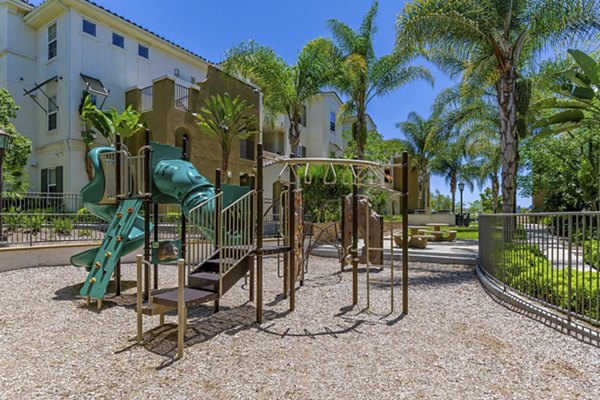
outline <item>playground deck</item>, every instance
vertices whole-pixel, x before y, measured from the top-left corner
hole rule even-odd
[[[507,309],[488,296],[478,282],[471,266],[410,263],[410,315],[401,318],[398,314],[386,316],[389,300],[387,286],[374,284],[371,290],[371,312],[360,312],[364,307],[343,307],[351,303],[351,271],[340,273],[337,260],[313,257],[305,286],[297,291],[296,312],[288,313],[287,301],[276,297],[281,291],[281,280],[277,279],[274,259],[265,260],[265,322],[256,326],[254,304],[246,302],[249,292],[237,285],[221,300],[221,312],[213,315],[210,304],[190,312],[186,337],[186,357],[176,362],[176,316],[166,316],[167,326],[150,330],[158,321],[145,316],[144,346],[135,346],[135,305],[134,266],[124,266],[123,297],[106,296],[102,312],[84,306],[80,296],[81,271],[71,266],[40,268],[7,272],[0,275],[0,350],[0,399],[39,398],[341,398],[597,398],[600,393],[600,350]],[[161,287],[176,284],[176,269],[161,269]],[[364,274],[360,274],[360,292],[364,293]],[[378,280],[378,273],[371,273],[372,280]]]

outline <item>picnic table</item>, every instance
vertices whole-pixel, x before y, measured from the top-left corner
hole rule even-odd
[[[435,238],[432,240],[437,242],[444,241],[454,241],[456,238],[457,231],[451,230],[453,231],[442,231],[440,228],[450,226],[446,223],[427,223],[426,226],[431,228],[434,230],[421,230],[420,233],[422,234],[431,235]]]
[[[408,226],[409,231],[408,244],[409,247],[418,248],[426,248],[428,240],[433,240],[435,236],[429,235],[424,235],[419,232],[427,227],[423,226]],[[397,246],[402,247],[402,235],[394,235],[394,240]]]

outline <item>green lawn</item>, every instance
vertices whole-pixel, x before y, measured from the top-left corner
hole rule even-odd
[[[457,231],[457,240],[478,240],[478,224],[472,224],[468,227],[448,227],[443,230],[453,230]]]

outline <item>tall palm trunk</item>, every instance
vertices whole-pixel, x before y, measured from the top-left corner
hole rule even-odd
[[[456,192],[457,182],[457,178],[455,173],[452,173],[450,182],[450,186],[452,202],[452,214],[456,213],[455,212],[455,206]]]
[[[85,148],[84,156],[84,160],[85,170],[89,180],[90,182],[93,178],[93,168],[91,162],[88,158],[88,155],[91,149],[90,145],[86,143]]]
[[[501,184],[503,205],[503,212],[511,214],[514,210],[515,188],[517,169],[517,125],[516,120],[517,116],[516,103],[516,74],[514,66],[508,66],[506,72],[502,75],[497,84],[497,94],[499,107],[500,119],[501,151],[501,163],[502,169],[501,174],[502,180]]]
[[[288,137],[291,149],[291,154],[297,155],[298,147],[300,143],[300,123],[298,122],[298,118],[290,117],[290,126],[288,132]]]
[[[229,182],[228,173],[228,164],[230,152],[230,148],[226,146],[222,146],[222,168],[221,181],[224,182],[231,183]]]
[[[496,174],[492,174],[490,178],[491,178],[492,205],[492,209],[493,213],[497,213],[498,211],[498,205],[499,187],[499,183],[498,178]]]

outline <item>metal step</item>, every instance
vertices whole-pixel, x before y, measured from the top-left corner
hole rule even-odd
[[[214,292],[218,290],[219,276],[218,274],[209,272],[199,272],[188,275],[188,286],[192,288],[210,291]]]

